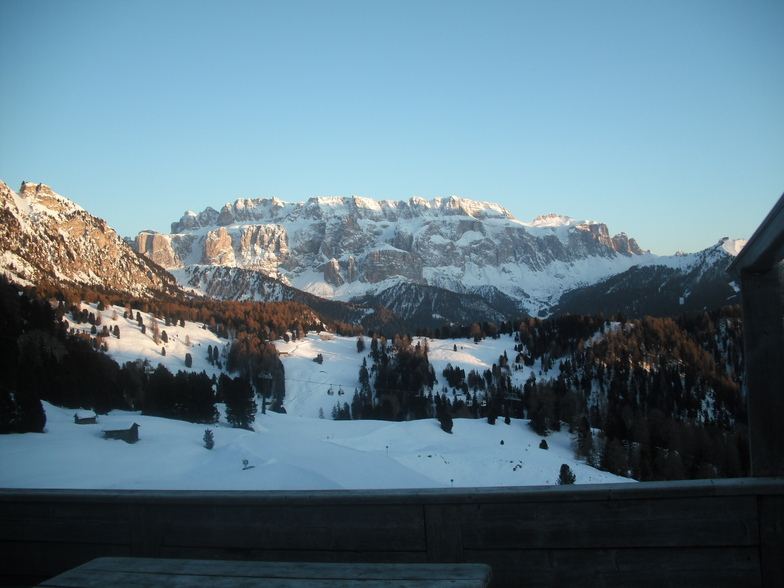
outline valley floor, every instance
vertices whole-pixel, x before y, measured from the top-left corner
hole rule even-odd
[[[335,421],[276,414],[258,415],[254,432],[230,428],[224,421],[212,427],[216,447],[207,451],[202,440],[206,426],[119,411],[98,417],[97,425],[75,425],[72,411],[45,403],[47,422],[45,434],[4,435],[0,437],[0,488],[263,490],[299,490],[554,485],[562,463],[568,464],[576,474],[577,484],[630,481],[590,467],[574,459],[569,437],[564,431],[547,437],[549,450],[539,449],[540,438],[529,429],[526,420],[490,425],[484,420],[456,419],[452,435],[442,432],[435,419],[397,423],[378,421]],[[140,439],[136,444],[103,439],[101,430],[129,425],[138,422]]]

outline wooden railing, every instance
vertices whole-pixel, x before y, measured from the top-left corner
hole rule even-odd
[[[343,562],[470,562],[489,564],[493,569],[493,586],[781,586],[784,581],[784,478],[680,482],[482,489],[288,492],[0,490],[0,580],[6,585],[31,585],[99,556],[121,556],[282,561]]]

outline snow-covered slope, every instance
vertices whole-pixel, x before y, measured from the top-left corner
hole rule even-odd
[[[492,426],[483,420],[456,419],[452,436],[442,432],[434,420],[394,423],[379,421],[331,421],[271,413],[258,417],[254,432],[231,428],[222,422],[212,428],[216,446],[208,452],[202,441],[206,426],[117,411],[99,417],[96,425],[74,425],[73,411],[46,404],[47,425],[45,434],[4,435],[0,437],[0,488],[192,489],[215,490],[297,490],[555,485],[561,464],[567,463],[576,475],[576,483],[634,482],[596,469],[574,459],[568,434],[561,432],[548,437],[549,450],[538,449],[539,439],[522,421]],[[101,433],[102,429],[121,427],[138,422],[140,441],[133,445],[117,440],[104,440]],[[252,467],[244,470],[243,459]]]
[[[713,246],[699,252],[659,258],[655,263],[636,265],[621,273],[610,276],[595,283],[565,292],[557,303],[549,310],[554,314],[593,314],[601,312],[608,316],[613,313],[623,312],[630,316],[671,316],[679,313],[714,309],[740,302],[738,287],[726,272],[726,268],[745,244],[745,240],[734,240],[725,238]]]
[[[96,425],[74,425],[73,411],[46,404],[46,434],[0,435],[0,487],[35,488],[266,489],[310,489],[546,485],[555,483],[562,463],[570,465],[580,483],[631,481],[594,469],[574,458],[569,434],[562,432],[547,437],[549,450],[539,449],[540,439],[522,419],[490,426],[486,420],[455,419],[452,435],[442,431],[435,419],[397,423],[382,421],[333,421],[329,417],[335,402],[350,402],[364,355],[357,352],[356,339],[311,335],[290,343],[277,342],[286,373],[286,414],[257,414],[253,432],[230,428],[223,419],[211,427],[117,411],[99,417]],[[121,337],[108,339],[108,352],[119,362],[148,359],[153,367],[162,362],[173,372],[189,369],[213,375],[219,371],[206,360],[208,344],[223,349],[227,343],[196,323],[161,328],[168,332],[165,356],[148,331],[143,335],[136,321],[123,318],[122,307],[104,309],[101,322],[111,328],[119,325]],[[447,364],[484,371],[514,344],[510,337],[473,344],[466,341],[428,341],[430,359],[438,376]],[[134,445],[102,439],[101,430],[134,423],[140,424],[140,441]],[[204,429],[213,429],[215,448],[209,452],[203,445]],[[185,353],[193,355],[193,367],[185,368]],[[528,376],[528,371],[515,372],[515,381]],[[325,357],[322,365],[312,361],[319,352]],[[243,460],[253,467],[243,470]],[[142,314],[145,326],[151,317]]]

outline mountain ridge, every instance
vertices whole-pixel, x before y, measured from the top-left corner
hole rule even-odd
[[[133,241],[120,239],[107,223],[42,184],[24,183],[18,194],[0,182],[0,213],[3,217],[1,270],[23,284],[49,280],[113,288],[137,296],[176,295],[184,291],[225,300],[298,301],[328,309],[344,322],[381,328],[388,319],[402,328],[441,326],[446,323],[497,322],[512,316],[548,316],[561,313],[621,312],[663,316],[737,302],[737,290],[723,270],[745,242],[727,239],[698,253],[662,257],[643,250],[625,232],[611,236],[605,224],[553,214],[539,216],[530,223],[519,222],[502,206],[453,197],[428,201],[417,197],[404,201],[379,201],[358,197],[322,197],[292,204],[279,199],[238,199],[218,210],[208,207],[200,213],[188,212],[171,226],[183,232],[166,234],[143,230]]]
[[[222,267],[259,273],[284,284],[326,299],[357,302],[374,306],[396,303],[394,292],[402,286],[423,288],[484,297],[490,304],[480,315],[493,318],[501,313],[546,316],[559,308],[561,296],[573,290],[593,286],[638,266],[660,265],[677,269],[684,265],[681,256],[661,257],[641,249],[635,239],[622,232],[612,236],[604,222],[580,221],[564,215],[551,214],[539,216],[529,223],[518,221],[509,211],[498,205],[455,197],[426,200],[415,196],[406,202],[355,197],[318,197],[294,204],[277,198],[241,199],[226,203],[219,211],[209,206],[199,213],[189,211],[172,224],[172,234],[143,231],[136,238],[136,249],[181,277],[184,269],[190,287],[197,283],[204,294],[221,289],[226,298],[243,299],[261,286],[232,292],[207,282],[208,267]],[[451,317],[445,308],[433,308],[429,320]],[[411,308],[411,315],[423,316],[423,307]],[[493,299],[504,302],[493,308]]]
[[[127,292],[136,296],[177,295],[179,288],[172,276],[145,257],[138,254],[102,219],[94,216],[73,202],[57,194],[45,184],[23,183],[18,194],[0,180],[0,223],[4,229],[0,232],[0,270],[21,284],[36,284],[47,281],[93,286]]]

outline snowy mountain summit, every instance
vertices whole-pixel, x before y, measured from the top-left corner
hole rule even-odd
[[[239,199],[218,211],[210,207],[197,214],[189,210],[173,227],[170,235],[142,231],[136,238],[136,249],[175,274],[183,285],[215,294],[214,269],[221,266],[220,279],[243,285],[232,292],[221,287],[222,298],[263,299],[261,284],[242,274],[253,272],[324,298],[373,304],[385,302],[383,293],[398,292],[401,287],[428,287],[464,295],[478,295],[487,300],[503,301],[503,312],[542,314],[566,291],[578,285],[591,284],[641,263],[650,263],[655,256],[643,252],[634,240],[622,233],[611,237],[605,224],[549,214],[527,223],[516,220],[509,211],[495,204],[453,197],[428,200],[417,197],[404,201],[381,201],[357,197],[316,197],[300,203],[290,203],[277,199]]]
[[[22,284],[38,284],[48,281],[105,287],[138,295],[155,295],[174,292],[179,289],[171,276],[132,250],[103,219],[95,217],[73,202],[57,194],[49,187],[43,184],[23,183],[18,194],[0,180],[0,272]]]

